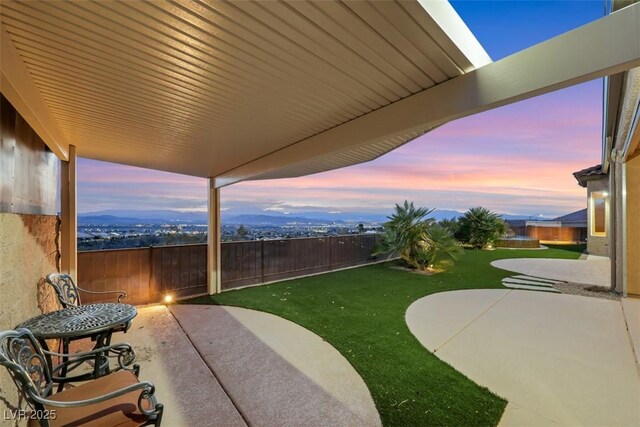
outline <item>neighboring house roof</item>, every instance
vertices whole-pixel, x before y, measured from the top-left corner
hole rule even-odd
[[[587,185],[587,181],[599,178],[607,175],[604,172],[601,164],[594,166],[572,173],[573,175],[578,182],[579,186],[586,187]]]
[[[549,220],[507,220],[506,222],[512,227],[524,227],[528,226],[545,227],[587,227],[587,210],[586,208]]]
[[[559,221],[563,227],[587,227],[588,221],[588,212],[587,208],[585,208],[556,218],[555,217],[554,221]]]
[[[587,208],[585,208],[580,210],[555,218],[554,221],[569,222],[580,222],[578,221],[586,222],[587,220]]]

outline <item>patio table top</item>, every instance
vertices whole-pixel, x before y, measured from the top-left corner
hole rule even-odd
[[[43,314],[28,320],[20,324],[15,328],[28,328],[37,339],[67,338],[89,336],[106,331],[127,323],[137,315],[137,309],[133,305],[118,303],[97,303],[70,307],[53,312]]]

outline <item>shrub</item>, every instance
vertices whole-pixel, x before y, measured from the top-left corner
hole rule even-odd
[[[423,257],[423,265],[432,270],[442,270],[451,265],[463,251],[451,230],[437,224],[428,228],[424,237],[422,251],[419,256]]]
[[[460,240],[477,248],[486,248],[495,243],[495,241],[507,232],[508,228],[507,224],[495,213],[485,208],[479,207],[472,208],[459,218],[458,222],[460,227],[459,232]]]
[[[460,240],[460,224],[456,218],[451,218],[453,219],[443,219],[439,221],[439,225],[449,230],[450,230],[454,237],[458,240]]]

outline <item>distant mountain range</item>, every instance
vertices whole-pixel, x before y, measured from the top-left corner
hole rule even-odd
[[[344,224],[347,222],[339,219],[326,219],[303,217],[287,215],[256,215],[244,214],[222,219],[224,224],[234,225],[269,226],[289,226],[293,225],[316,226]]]
[[[106,220],[115,221],[119,223],[127,223],[146,222],[153,223],[176,222],[192,222],[201,223],[207,221],[207,212],[183,212],[171,210],[103,210],[101,211],[83,213],[78,215],[78,222],[89,223],[102,222]]]
[[[381,223],[387,221],[387,216],[383,214],[360,213],[356,212],[334,213],[315,211],[287,214],[274,212],[255,214],[251,213],[235,214],[222,211],[222,223],[230,225],[275,226],[297,225],[314,226],[362,223]],[[78,215],[78,223],[83,224],[125,224],[148,223],[152,224],[163,223],[207,223],[207,212],[183,212],[171,210],[104,210],[102,211],[83,213]],[[430,215],[437,220],[448,219],[459,217],[462,213],[451,210],[436,210]],[[514,215],[501,215],[506,219],[543,219],[538,216]]]

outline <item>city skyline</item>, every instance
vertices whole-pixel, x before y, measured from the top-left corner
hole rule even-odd
[[[570,173],[600,162],[602,82],[597,80],[449,123],[372,162],[301,178],[240,183],[221,190],[222,209],[228,213],[271,212],[292,213],[308,211],[388,213],[397,202],[409,199],[422,206],[460,211],[478,205],[506,214],[557,216],[586,207],[585,191],[577,185]],[[151,209],[206,210],[206,183],[203,179],[81,159],[78,166],[79,213],[106,209]],[[502,2],[452,2],[454,6],[494,60],[603,16],[600,2],[525,2],[521,4],[506,4]]]

